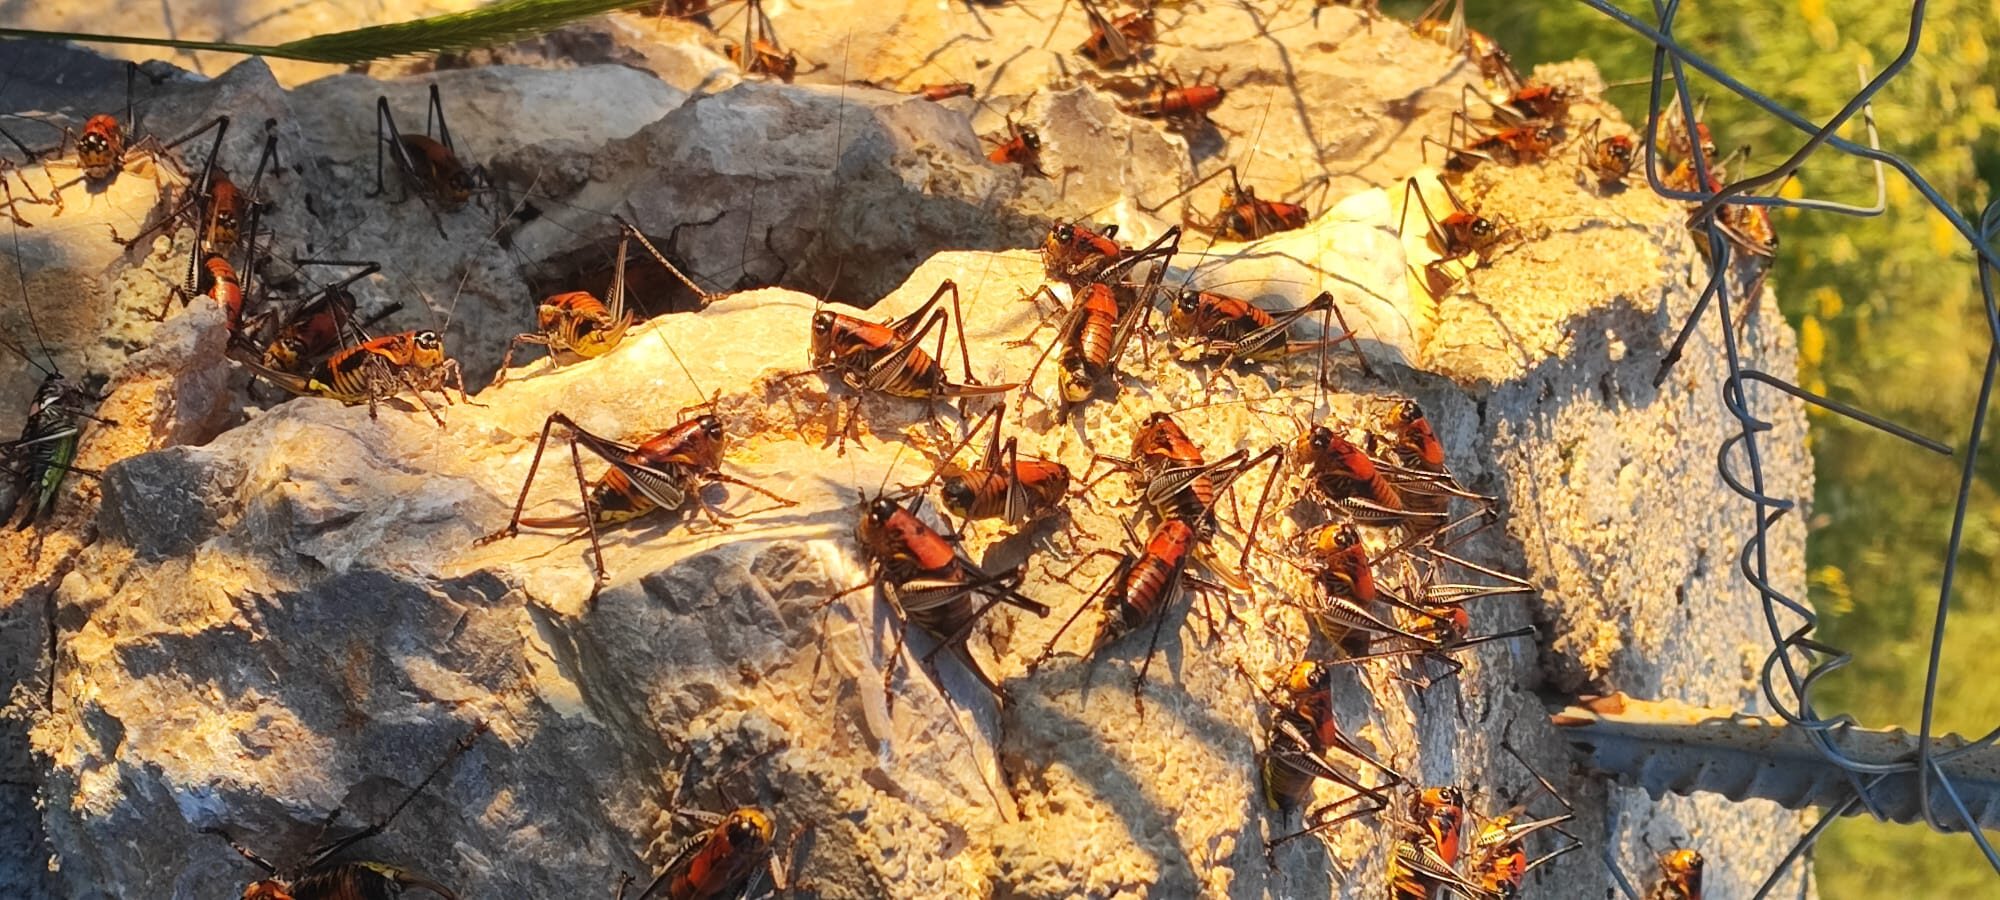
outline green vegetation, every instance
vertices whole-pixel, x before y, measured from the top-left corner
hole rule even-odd
[[[1970,249],[1912,188],[1890,172],[1888,214],[1872,220],[1780,212],[1781,249],[1774,277],[1781,308],[1801,336],[1801,383],[1960,447],[1965,445],[1989,338]],[[1810,507],[1811,599],[1826,616],[1823,637],[1856,653],[1855,662],[1814,694],[1824,712],[1848,711],[1867,725],[1917,727],[1922,707],[1925,668],[1959,464],[1826,414],[1812,417],[1818,487]],[[1822,122],[1857,88],[1857,63],[1876,73],[1899,52],[1908,33],[1908,3],[1831,3],[1821,0],[1704,0],[1684,6],[1677,31],[1687,46],[1788,106]],[[1910,160],[1969,219],[2000,188],[2000,113],[1988,41],[2000,36],[2000,0],[1933,0],[1916,62],[1875,101],[1885,148]],[[1981,662],[2000,639],[2000,455],[1989,448],[1978,467],[1938,691],[1938,728],[1977,735],[2000,723],[2000,693],[1985,687]],[[1887,885],[1903,896],[1991,896],[1997,876],[1964,837],[1850,818],[1820,843],[1817,859],[1823,897],[1876,897]],[[1467,21],[1510,47],[1522,67],[1583,53],[1595,59],[1611,82],[1650,75],[1653,47],[1583,4],[1472,0]],[[1708,82],[1691,87],[1714,98],[1706,117],[1723,152],[1748,143],[1757,162],[1773,164],[1795,149],[1804,137]],[[1857,161],[1822,153],[1789,190],[1865,205],[1873,198],[1869,169]],[[1643,121],[1646,88],[1613,91],[1629,119]],[[1624,7],[1651,22],[1651,5],[1626,1]]]

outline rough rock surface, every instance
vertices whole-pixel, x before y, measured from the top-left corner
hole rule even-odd
[[[1115,476],[1061,528],[1032,541],[971,527],[965,548],[997,568],[1046,543],[1024,591],[1057,608],[1046,621],[1003,610],[973,637],[973,654],[1012,694],[1001,709],[949,655],[927,671],[921,635],[897,658],[887,605],[865,591],[816,607],[863,576],[851,535],[862,494],[923,479],[954,414],[929,423],[916,403],[864,400],[864,440],[833,456],[823,406],[847,390],[801,377],[813,295],[753,290],[637,328],[610,357],[553,369],[538,358],[436,425],[403,402],[368,412],[308,399],[243,416],[219,357],[223,323],[206,303],[151,326],[187,235],[61,264],[97,228],[78,206],[21,236],[78,232],[10,262],[92,301],[43,324],[63,366],[111,377],[111,395],[83,456],[103,483],[74,478],[53,528],[0,537],[0,658],[27,727],[1,732],[0,782],[32,784],[46,831],[57,871],[0,869],[0,890],[31,896],[232,895],[253,872],[201,827],[227,824],[278,859],[308,843],[328,810],[379,817],[475,719],[493,729],[368,852],[421,867],[471,897],[592,893],[661,861],[672,807],[759,801],[778,811],[782,847],[820,896],[1381,896],[1388,843],[1382,823],[1352,823],[1264,862],[1261,841],[1290,828],[1262,809],[1254,776],[1270,683],[1303,653],[1324,651],[1287,597],[1305,587],[1288,565],[1261,559],[1227,626],[1176,612],[1137,707],[1129,690],[1145,641],[1130,638],[1086,665],[1078,631],[1032,676],[1025,669],[1110,563],[1091,561],[1069,585],[1055,577],[1086,552],[1117,545],[1129,487]],[[1674,798],[1658,804],[1573,770],[1533,691],[1608,687],[1761,710],[1747,667],[1763,653],[1753,597],[1728,568],[1745,515],[1708,465],[1726,432],[1706,333],[1658,390],[1651,373],[1694,297],[1680,212],[1637,190],[1602,196],[1577,186],[1567,163],[1478,173],[1460,193],[1514,221],[1525,237],[1436,301],[1414,285],[1422,247],[1396,237],[1402,191],[1426,123],[1319,157],[1349,171],[1306,232],[1182,254],[1172,275],[1283,307],[1330,289],[1361,331],[1378,378],[1342,361],[1322,399],[1304,362],[1207,378],[1160,343],[1128,359],[1122,393],[1061,426],[1051,420],[1049,364],[1020,403],[1024,447],[1084,470],[1093,452],[1122,452],[1147,412],[1173,409],[1213,457],[1290,438],[1294,415],[1372,422],[1392,396],[1421,400],[1467,485],[1505,499],[1506,518],[1465,552],[1535,581],[1540,599],[1482,601],[1476,631],[1539,624],[1542,638],[1482,647],[1459,678],[1420,697],[1387,662],[1341,675],[1338,713],[1348,731],[1425,783],[1459,783],[1489,812],[1531,797],[1532,780],[1497,747],[1506,736],[1576,804],[1589,850],[1559,860],[1534,882],[1536,897],[1603,897],[1602,845],[1643,879],[1648,846],[1691,835],[1710,853],[1710,896],[1746,897],[1803,823],[1769,806]],[[403,299],[417,328],[427,307],[479,382],[530,315],[530,277],[575,271],[613,232],[566,207],[625,208],[661,239],[676,225],[734,214],[666,246],[716,289],[778,277],[757,258],[765,226],[781,263],[849,259],[839,279],[881,319],[913,309],[946,277],[960,285],[976,376],[987,383],[1025,379],[1039,349],[1007,346],[1036,325],[1040,262],[1022,247],[1051,215],[1107,202],[1114,183],[1154,198],[1171,192],[1180,137],[1124,119],[1095,88],[1045,89],[1025,109],[1078,114],[1042,125],[1050,153],[1087,175],[1041,183],[984,163],[964,112],[854,86],[721,86],[609,67],[442,71],[455,135],[507,181],[558,198],[499,242],[477,208],[445,217],[443,240],[424,206],[369,201],[372,97],[385,91],[406,122],[421,108],[423,83],[337,78],[285,92],[254,63],[215,81],[162,84],[180,128],[229,109],[231,172],[254,161],[264,117],[278,117],[288,157],[276,226],[304,253],[381,256],[389,272],[363,286],[364,309]],[[474,539],[504,524],[550,411],[610,436],[651,433],[710,399],[736,439],[725,470],[799,502],[787,508],[726,484],[706,495],[743,519],[721,532],[697,515],[659,517],[604,534],[611,585],[591,604],[587,544],[540,532],[475,548]],[[1320,25],[1355,24],[1337,42],[1277,41],[1304,82],[1338,71],[1379,98],[1429,85],[1457,100],[1451,60],[1393,26],[1329,7]],[[1766,404],[1774,493],[1810,496],[1802,414]],[[878,27],[857,4],[847,56],[880,82],[898,71],[892,48],[924,39]],[[576,508],[575,476],[552,446],[529,501],[543,515]],[[1790,333],[1771,315],[1750,325],[1762,366],[1791,366]],[[92,209],[120,228],[143,222],[160,200],[144,189]],[[1222,123],[1254,135],[1257,76],[1242,70]],[[806,17],[773,8],[783,36],[814,58]],[[1775,568],[1801,578],[1803,534],[1787,532]],[[1309,125],[1331,134],[1340,115],[1382,121],[1356,98]],[[1097,129],[1125,137],[1106,163],[1081,152]],[[1106,212],[1142,236],[1160,226],[1129,205]],[[1312,520],[1280,516],[1280,537]]]
[[[341,75],[283,92],[261,61],[246,62],[207,84],[163,68],[158,86],[141,79],[142,134],[176,138],[226,109],[234,118],[219,161],[239,179],[255,169],[266,118],[278,121],[282,169],[262,185],[278,258],[379,260],[385,273],[356,287],[364,312],[400,301],[410,322],[440,329],[472,372],[496,368],[508,339],[531,326],[536,287],[577,280],[580,267],[605,274],[621,214],[643,228],[708,291],[781,283],[839,297],[878,297],[931,253],[951,247],[1001,248],[1032,243],[1050,218],[1080,216],[1113,203],[1119,183],[1159,183],[1175,170],[1175,150],[1156,127],[1121,116],[1109,100],[1080,90],[1045,100],[1067,125],[1050,129],[1050,160],[1092,141],[1114,141],[1130,149],[1108,174],[1071,186],[989,162],[962,112],[864,86],[786,87],[714,75],[727,61],[699,47],[673,57],[687,66],[658,76],[617,64],[551,71],[505,67],[446,71],[400,82]],[[160,302],[150,285],[133,285],[108,268],[141,252],[98,240],[108,230],[130,239],[177,201],[178,173],[167,173],[161,187],[134,170],[80,201],[73,186],[64,212],[28,204],[20,257],[44,287],[88,285],[90,293],[45,327],[52,347],[104,345],[113,354],[139,346]],[[387,97],[400,129],[420,131],[428,83],[439,85],[455,145],[500,186],[464,209],[439,214],[406,193],[394,168],[382,176],[387,198],[367,196],[377,181],[376,98]],[[122,107],[122,89],[60,94],[63,82],[124,83],[118,67],[74,61],[89,55],[28,45],[48,60],[0,98],[0,106],[49,122],[23,137],[36,147],[55,147],[62,123],[74,127],[97,111]],[[180,280],[190,231],[152,238],[154,278]],[[29,168],[31,185],[74,179],[73,170]],[[657,311],[690,306],[685,293],[656,298]],[[107,372],[117,360],[100,352],[89,367]],[[292,266],[279,264],[266,278],[293,276]],[[21,375],[8,392],[32,390]]]

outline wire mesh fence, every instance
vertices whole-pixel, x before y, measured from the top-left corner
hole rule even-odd
[[[1678,338],[1662,362],[1658,378],[1664,380],[1689,336],[1702,327],[1716,330],[1726,365],[1719,400],[1740,429],[1717,450],[1717,466],[1724,483],[1755,511],[1754,528],[1739,550],[1738,569],[1759,595],[1772,646],[1761,670],[1762,691],[1777,715],[1804,734],[1815,751],[1843,772],[1852,791],[1843,802],[1831,803],[1754,895],[1767,897],[1840,816],[1864,812],[1887,819],[1877,792],[1888,779],[1914,777],[1922,821],[1943,832],[1966,831],[1998,874],[2000,857],[1976,824],[1979,819],[1946,765],[2000,741],[2000,726],[1970,740],[1946,743],[1934,740],[1941,665],[1988,405],[2000,365],[2000,307],[1995,304],[1994,272],[2000,261],[1993,239],[2000,231],[2000,200],[1987,205],[1976,221],[1958,211],[1912,162],[1880,148],[1874,139],[1867,146],[1838,136],[1859,115],[1866,120],[1870,102],[1919,58],[1927,11],[1926,0],[1911,0],[1902,50],[1877,74],[1866,78],[1834,115],[1819,123],[1781,103],[1689,47],[1680,0],[1653,0],[1651,21],[1604,0],[1580,1],[1654,47],[1645,129],[1646,176],[1654,192],[1695,205],[1689,224],[1711,247],[1706,285]],[[1823,215],[1870,216],[1884,211],[1880,186],[1876,204],[1867,207],[1776,194],[1809,158],[1828,151],[1865,160],[1900,177],[1928,203],[1975,255],[1987,329],[1984,371],[1956,447],[1746,364],[1733,296],[1761,287],[1739,273],[1744,252],[1729,239],[1730,217],[1740,210],[1786,208]],[[1845,734],[1856,722],[1850,715],[1824,713],[1813,696],[1823,680],[1855,659],[1850,653],[1814,637],[1822,622],[1815,608],[1775,587],[1768,541],[1773,523],[1798,511],[1798,501],[1768,493],[1759,438],[1772,427],[1753,413],[1749,399],[1754,391],[1777,391],[1926,451],[1954,458],[1960,471],[1938,584],[1915,752],[1891,761],[1858,758]],[[1713,160],[1693,152],[1694,184],[1708,189],[1683,190],[1663,179],[1657,151],[1664,128],[1692,136],[1698,129],[1689,79],[1696,74],[1805,136],[1785,160],[1763,172],[1739,173],[1725,184],[1711,179]]]

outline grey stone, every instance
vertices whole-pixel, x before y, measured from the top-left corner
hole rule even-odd
[[[183,446],[122,460],[107,472],[100,523],[105,538],[122,541],[143,557],[153,560],[186,553],[217,533],[220,524],[211,516],[215,510],[225,508],[241,483],[242,469],[231,462],[216,466],[204,466],[193,458],[202,452]]]

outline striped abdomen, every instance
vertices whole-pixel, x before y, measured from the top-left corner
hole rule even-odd
[[[1006,517],[1010,492],[1016,485],[1024,496],[1022,503],[1027,509],[1019,511],[1029,516],[1060,505],[1068,489],[1071,475],[1067,467],[1052,461],[1029,458],[1015,462],[1011,479],[999,470],[983,469],[954,472],[942,480],[941,493],[947,509],[962,517],[976,519],[997,519]]]
[[[1116,298],[1107,286],[1100,283],[1093,283],[1087,286],[1080,301],[1081,307],[1078,323],[1065,349],[1065,359],[1080,358],[1101,370],[1107,367],[1111,359],[1119,314]]]
[[[372,367],[383,366],[393,367],[397,365],[396,358],[387,349],[376,347],[376,341],[371,341],[339,352],[324,362],[315,374],[315,380],[326,388],[326,395],[344,400],[358,400],[368,398]]]
[[[1327,560],[1320,574],[1321,588],[1331,595],[1338,596],[1364,603],[1374,602],[1378,597],[1372,575],[1372,569],[1367,560],[1363,548],[1357,546],[1342,551]]]
[[[927,605],[904,603],[904,610],[910,622],[917,625],[930,635],[942,639],[960,632],[976,617],[983,603],[974,591],[967,590],[959,592],[946,601]]]
[[[242,287],[234,269],[222,255],[210,254],[203,261],[203,277],[206,283],[204,293],[215,300],[223,306],[229,331],[234,334],[240,330],[243,301]]]
[[[745,808],[733,812],[708,833],[694,852],[672,872],[664,896],[668,900],[716,900],[741,896],[769,860],[773,827],[768,817],[759,809]]]
[[[450,900],[456,900],[456,895],[447,888],[421,875],[378,863],[363,862],[333,864],[316,870],[290,882],[283,894],[263,894],[258,896],[282,897],[287,896],[292,900],[398,900],[409,887],[422,888]]]
[[[1191,116],[1205,113],[1218,107],[1226,95],[1225,89],[1216,85],[1199,85],[1171,88],[1159,87],[1149,96],[1124,109],[1130,114],[1148,118],[1171,118]]]
[[[318,394],[352,403],[369,398],[375,382],[383,372],[406,368],[431,369],[444,361],[441,339],[434,331],[422,330],[375,338],[336,353],[316,369],[313,386]]]
[[[684,504],[687,494],[696,489],[695,482],[699,473],[719,470],[725,433],[721,421],[713,415],[705,415],[679,423],[652,437],[625,454],[621,462],[642,468],[643,487],[635,482],[625,469],[614,466],[593,484],[587,511],[596,525],[615,525],[630,521],[662,508],[677,509]],[[530,527],[573,528],[586,524],[581,513],[568,516],[521,521]]]
[[[859,390],[876,365],[904,343],[904,336],[888,326],[834,313],[821,312],[815,319],[812,354],[815,365],[831,364],[840,370],[845,381]],[[929,399],[939,395],[948,382],[944,369],[921,348],[911,348],[898,367],[877,389],[890,395],[915,399]]]
[[[1174,572],[1177,566],[1175,562],[1149,553],[1138,560],[1128,572],[1112,598],[1118,618],[1106,623],[1105,634],[1100,637],[1099,644],[1107,643],[1147,621],[1160,612],[1166,601]]]
[[[1025,459],[1015,463],[1014,479],[1033,500],[1036,507],[1046,508],[1058,506],[1067,494],[1071,477],[1069,469],[1060,463],[1042,459]]]
[[[1175,334],[1184,337],[1201,337],[1211,341],[1226,342],[1240,341],[1251,332],[1275,323],[1269,313],[1242,299],[1214,293],[1189,291],[1182,294],[1169,318],[1169,326]]]
[[[880,391],[889,395],[913,399],[930,399],[943,395],[951,385],[943,367],[923,350],[913,348],[888,380],[879,387]],[[871,355],[865,368],[872,367],[876,355]]]
[[[1147,485],[1146,492],[1162,518],[1195,521],[1212,507],[1216,498],[1216,489],[1209,472],[1201,471],[1207,464],[1200,450],[1168,414],[1156,412],[1147,418],[1135,438],[1132,455]],[[1162,479],[1186,479],[1187,483],[1176,488]]]
[[[1401,495],[1361,449],[1342,438],[1333,434],[1319,435],[1317,431],[1309,437],[1316,452],[1311,458],[1310,475],[1312,482],[1326,500],[1337,503],[1350,498],[1368,500],[1381,507],[1400,510],[1406,508]]]
[[[244,197],[227,175],[218,168],[212,173],[208,199],[209,213],[204,236],[208,251],[225,253],[237,243],[244,210]]]
[[[630,521],[659,508],[652,498],[638,490],[623,470],[613,467],[592,486],[590,510],[597,525],[611,525]]]
[[[1421,851],[1415,842],[1408,839],[1397,840],[1390,864],[1389,878],[1392,900],[1432,900],[1431,888],[1435,882],[1416,871],[1412,859]]]
[[[1221,237],[1242,240],[1255,240],[1274,233],[1302,228],[1310,217],[1304,206],[1261,200],[1249,194],[1245,200],[1225,196],[1225,204],[1218,219],[1218,233]]]
[[[302,374],[307,361],[337,346],[340,340],[341,321],[352,316],[352,298],[337,291],[322,301],[317,301],[302,310],[280,330],[279,334],[267,347],[262,358],[264,366],[283,372]]]
[[[1400,509],[1404,507],[1401,496],[1387,480],[1378,473],[1367,479],[1357,479],[1348,474],[1336,470],[1317,473],[1313,484],[1326,499],[1337,502],[1349,498],[1367,499],[1385,507]]]
[[[1143,553],[1125,573],[1122,582],[1114,587],[1106,602],[1115,614],[1102,624],[1094,646],[1103,647],[1162,612],[1171,598],[1177,575],[1196,541],[1194,530],[1186,521],[1171,519],[1162,522],[1148,541]]]
[[[472,179],[450,149],[435,139],[422,135],[400,135],[401,143],[416,171],[416,175],[441,206],[448,211],[462,206],[470,197]]]
[[[1176,519],[1189,522],[1196,521],[1213,509],[1217,496],[1214,480],[1205,472],[1195,476],[1185,487],[1162,499],[1154,508],[1163,519]]]
[[[1503,815],[1481,830],[1479,837],[1475,839],[1471,879],[1475,883],[1499,896],[1516,897],[1523,886],[1528,872],[1528,859],[1523,840],[1505,840],[1506,827],[1511,820]]]
[[[568,351],[584,358],[603,356],[619,344],[631,322],[631,318],[614,319],[605,305],[588,292],[576,291],[554,295],[542,301],[538,309],[538,329],[547,337],[551,348]]]
[[[1287,816],[1311,799],[1315,776],[1299,766],[1286,764],[1275,750],[1288,750],[1303,751],[1309,748],[1283,745],[1291,743],[1276,726],[1281,722],[1289,722],[1303,734],[1308,734],[1308,724],[1285,712],[1279,712],[1267,740],[1268,749],[1263,764],[1263,787],[1267,804]]]
[[[1326,600],[1315,611],[1315,623],[1349,655],[1359,655],[1367,651],[1377,625],[1343,607],[1342,600],[1365,614],[1378,597],[1372,574],[1372,569],[1358,545],[1326,561],[1314,578]]]
[[[943,479],[941,493],[946,507],[952,512],[964,518],[979,519],[1003,518],[1011,482],[1002,474],[990,469],[975,469],[956,473]]]

